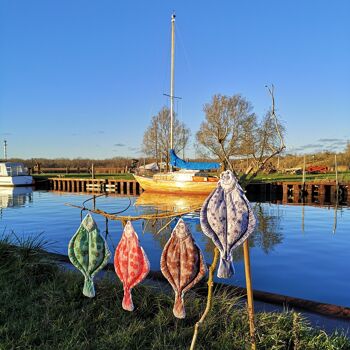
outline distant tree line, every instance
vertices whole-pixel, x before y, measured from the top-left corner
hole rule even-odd
[[[42,158],[29,159],[13,158],[9,159],[9,161],[17,161],[22,162],[28,167],[32,168],[39,162],[42,168],[63,168],[67,167],[72,168],[87,168],[91,167],[92,163],[97,167],[113,168],[116,167],[130,167],[132,163],[132,158],[127,158],[119,157],[100,160],[102,159],[78,158],[71,159],[67,158],[58,158],[54,159]],[[337,154],[337,162],[340,167],[344,169],[350,167],[350,142],[343,152],[334,152],[328,151],[306,154],[306,165],[324,165],[330,168],[334,167],[334,155]],[[276,170],[278,167],[281,169],[301,167],[303,166],[304,155],[283,154],[278,158],[272,159],[271,162]],[[232,160],[233,167],[239,172],[244,172],[249,165],[249,159],[245,158]],[[147,164],[155,161],[154,157],[139,158],[139,165]],[[208,159],[204,157],[196,157],[188,160],[195,161],[205,161]]]
[[[19,161],[24,163],[28,167],[32,168],[39,163],[42,168],[67,168],[65,167],[74,168],[90,168],[93,163],[95,167],[115,168],[124,167],[130,167],[132,163],[132,158],[120,157],[112,157],[114,158],[104,159],[80,158],[72,158],[74,159],[66,158],[53,158],[55,159],[42,158],[22,159],[16,158],[8,159],[11,161]],[[150,158],[139,160],[142,164],[145,160],[145,164],[153,160]]]
[[[285,129],[280,119],[276,116],[273,86],[267,87],[272,99],[271,108],[260,118],[254,113],[252,104],[245,98],[238,94],[228,96],[217,94],[213,96],[211,101],[203,105],[204,119],[195,135],[195,142],[192,148],[197,152],[197,159],[189,159],[196,161],[202,161],[212,159],[219,161],[225,169],[230,168],[237,173],[255,174],[259,171],[271,169],[281,170],[287,168],[302,167],[304,155],[286,154],[283,140]],[[149,125],[145,131],[142,142],[142,150],[146,156],[139,158],[139,165],[155,162],[169,162],[170,136],[170,110],[164,106],[158,113],[152,117]],[[11,159],[25,162],[26,166],[33,168],[37,163],[43,168],[89,168],[93,163],[95,167],[129,167],[134,163],[133,159],[124,157],[115,157],[107,159],[74,158],[76,159],[62,158],[50,159],[44,158],[22,159]],[[174,115],[174,150],[181,157],[185,156],[184,151],[189,145],[191,133],[189,128]],[[324,165],[330,168],[334,167],[334,156],[336,152],[326,151],[306,155],[306,165]],[[348,143],[344,151],[337,153],[337,163],[345,169],[350,166],[350,143]]]

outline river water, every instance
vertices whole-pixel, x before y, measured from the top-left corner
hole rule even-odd
[[[350,207],[329,207],[275,204],[253,202],[253,206],[258,220],[257,230],[250,239],[253,289],[350,307]],[[92,197],[88,194],[61,193],[46,191],[34,191],[29,188],[0,189],[0,232],[7,234],[13,232],[20,237],[35,236],[39,234],[49,242],[47,250],[67,254],[68,242],[79,226],[81,218],[80,210],[66,205],[68,203],[81,206],[84,201]],[[138,197],[122,197],[112,196],[96,198],[96,207],[110,213],[118,212],[131,205],[122,215],[140,215],[146,213],[154,213],[164,210],[166,205],[182,211],[185,206],[193,208],[193,197],[187,203],[184,198],[155,197],[147,198],[142,195]],[[133,223],[140,238],[140,242],[149,258],[152,270],[159,270],[161,252],[175,224],[175,220],[159,233],[158,231],[168,222],[164,219],[156,222],[140,220]],[[203,249],[207,264],[212,260],[212,245],[208,238],[201,232],[198,212],[184,215],[184,220],[190,225],[197,244]],[[239,248],[234,254],[236,275],[228,280],[216,279],[217,281],[245,287],[243,251]],[[112,253],[121,237],[122,227],[120,222],[109,220],[107,240]],[[102,234],[106,234],[106,221],[104,217],[93,214]],[[91,199],[85,204],[91,208],[94,204]],[[159,206],[164,200],[164,206]]]

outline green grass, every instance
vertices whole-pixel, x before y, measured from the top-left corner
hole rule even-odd
[[[265,174],[261,173],[256,176],[253,182],[258,182],[291,181],[302,181],[302,175],[288,174],[275,173],[271,174]],[[50,174],[45,174],[33,175],[34,179],[41,181],[43,178],[56,177],[58,176],[66,178],[91,178],[91,174],[61,174],[54,173]],[[324,181],[331,180],[335,180],[335,173],[329,173],[325,174],[306,174],[305,181],[324,180]],[[123,174],[99,174],[94,177],[100,179],[119,179],[132,180],[134,179],[133,174],[129,173]],[[339,172],[338,175],[338,180],[341,182],[350,182],[350,172]]]
[[[131,313],[121,309],[122,288],[116,277],[99,280],[96,284],[97,296],[91,300],[82,295],[83,277],[79,274],[59,268],[41,249],[45,242],[39,239],[34,240],[16,241],[20,248],[14,248],[9,237],[4,237],[0,243],[0,349],[183,349],[188,349],[192,338],[193,326],[205,307],[205,299],[192,292],[185,296],[187,318],[181,321],[173,317],[172,312],[173,296],[163,293],[153,286],[138,286],[133,291],[133,297],[136,310]],[[324,331],[312,329],[298,314],[291,312],[283,313],[259,313],[256,318],[257,338],[257,349],[286,349],[295,350],[350,349],[350,340],[339,332],[329,336]],[[249,332],[247,314],[238,304],[242,303],[235,297],[222,289],[216,289],[213,308],[200,332],[196,349],[249,349]]]
[[[275,173],[273,174],[258,174],[258,176],[253,180],[256,181],[270,182],[279,181],[302,181],[302,175],[297,175],[289,174],[291,175],[285,174]],[[305,179],[307,181],[321,180],[325,181],[330,180],[335,180],[335,173],[328,173],[326,174],[306,174]],[[350,180],[350,172],[340,172],[342,173],[338,173],[338,180],[341,182],[349,182]]]
[[[74,178],[91,178],[91,174],[85,174],[87,173],[81,174],[62,174],[53,173],[49,174],[39,174],[33,175],[33,179],[40,180],[52,177]],[[99,174],[95,175],[96,180],[97,179],[119,179],[132,180],[134,179],[133,174],[129,173],[123,173],[121,174]]]

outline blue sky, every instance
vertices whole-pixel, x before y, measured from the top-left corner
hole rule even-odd
[[[262,116],[271,104],[264,85],[274,82],[278,112],[287,128],[286,143],[290,151],[311,152],[321,149],[342,150],[350,136],[350,1],[263,0],[237,1],[121,1],[109,0],[98,1],[60,0],[0,0],[0,140],[7,139],[9,144],[9,156],[26,158],[45,157],[78,157],[105,158],[116,156],[142,156],[139,151],[143,133],[153,116],[168,102],[162,93],[169,93],[170,57],[170,17],[173,10],[177,13],[175,85],[175,94],[183,98],[177,107],[179,118],[190,127],[194,136],[204,118],[202,107],[217,93],[229,95],[240,93],[252,103],[257,114]],[[192,147],[188,147],[187,155],[191,156]]]

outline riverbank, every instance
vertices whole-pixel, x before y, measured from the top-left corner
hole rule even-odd
[[[166,348],[189,349],[194,325],[203,311],[206,299],[192,292],[185,296],[187,316],[185,320],[176,320],[172,314],[173,296],[162,292],[149,285],[141,285],[133,290],[133,296],[136,309],[132,314],[121,309],[122,287],[116,279],[104,278],[96,282],[97,296],[93,299],[85,298],[82,294],[83,279],[80,274],[60,268],[42,249],[44,241],[29,239],[19,242],[21,248],[12,248],[9,239],[3,239],[0,243],[0,348],[9,349],[19,348],[66,349],[96,348],[101,349],[162,349]],[[292,312],[277,313],[263,312],[256,315],[257,349],[350,349],[350,340],[339,332],[329,336],[321,330],[313,329],[296,313]],[[200,332],[197,349],[247,349],[249,342],[249,331],[247,314],[239,299],[227,292],[217,289],[215,295],[213,309]]]
[[[302,182],[303,177],[302,175],[277,173],[267,174],[259,173],[253,182],[259,182],[267,183],[280,182],[293,181]],[[38,181],[52,177],[73,178],[91,178],[91,174],[68,174],[64,173],[60,174],[54,173],[49,174],[39,174],[33,175],[34,179]],[[306,182],[322,180],[323,181],[335,181],[336,179],[335,173],[327,173],[325,174],[305,174],[305,180]],[[95,179],[106,179],[133,180],[134,178],[132,173],[120,173],[116,174],[99,174],[95,175]],[[350,182],[350,172],[338,172],[338,180],[341,182]],[[217,173],[213,173],[213,175],[217,175]]]

